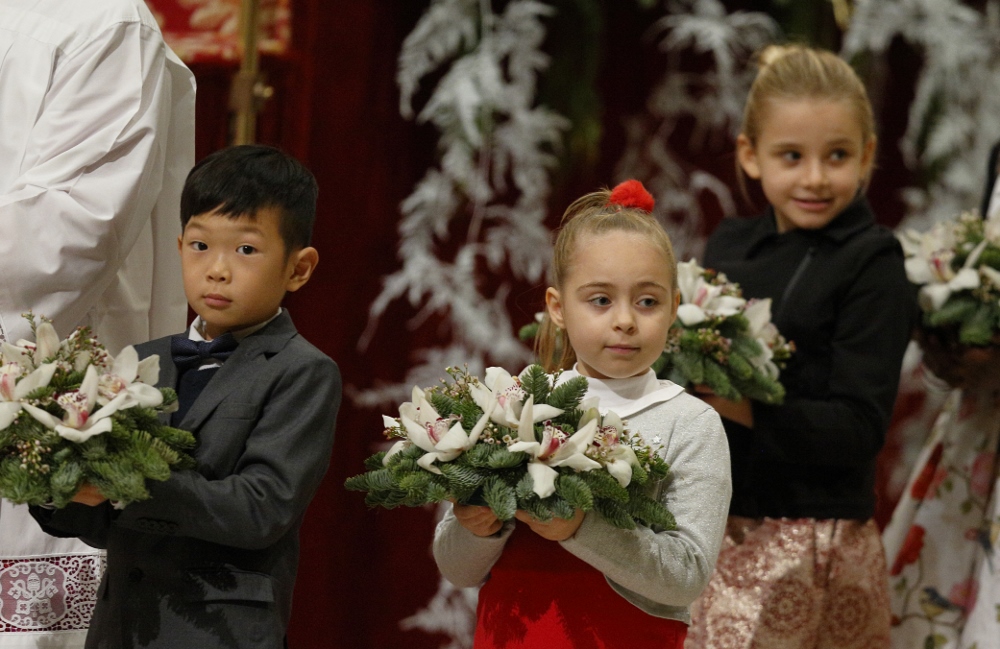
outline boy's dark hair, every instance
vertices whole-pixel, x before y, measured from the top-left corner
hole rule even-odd
[[[309,246],[315,216],[318,188],[313,174],[294,158],[273,147],[261,145],[239,145],[217,151],[205,157],[194,166],[188,175],[181,196],[181,220],[183,229],[193,216],[215,211],[232,219],[247,216],[254,218],[258,210],[270,207],[278,209],[280,216],[280,230],[287,252]]]

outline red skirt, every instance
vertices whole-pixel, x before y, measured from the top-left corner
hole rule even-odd
[[[679,621],[660,618],[647,614],[613,590],[602,573],[565,550],[558,543],[544,539],[522,525],[511,534],[499,561],[492,568],[490,577],[479,592],[477,625],[474,649],[682,649],[688,626]]]

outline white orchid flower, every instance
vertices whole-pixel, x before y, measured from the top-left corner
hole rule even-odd
[[[0,346],[0,356],[5,364],[16,364],[28,371],[31,371],[36,368],[32,354],[34,349],[16,345],[4,341]],[[25,344],[26,341],[19,341]]]
[[[53,357],[60,350],[61,342],[52,324],[46,321],[42,321],[36,328],[35,332],[36,338],[34,349],[33,358],[36,366],[48,359]]]
[[[21,401],[37,389],[48,385],[56,369],[56,365],[52,363],[44,365],[23,377],[23,369],[18,363],[9,363],[0,368],[0,430],[6,429],[16,418],[25,405]]]
[[[980,286],[980,274],[974,267],[987,243],[985,239],[971,252],[960,270],[956,273],[950,268],[950,257],[942,255],[928,264],[928,268],[937,273],[932,281],[921,287],[918,297],[921,307],[926,311],[937,311],[944,305],[952,293],[964,290],[974,289]]]
[[[632,467],[639,465],[639,459],[630,445],[620,443],[625,430],[625,424],[616,412],[610,412],[603,417],[600,430],[606,437],[613,432],[614,438],[614,444],[605,467],[621,486],[627,487],[632,480]]]
[[[918,285],[941,283],[947,283],[957,275],[952,268],[956,244],[955,223],[940,223],[922,233],[909,229],[898,236],[906,256],[905,265],[906,273],[911,282]]]
[[[534,432],[533,397],[529,396],[523,405],[522,416],[518,426],[518,440],[507,448],[512,452],[525,452],[531,458],[526,468],[533,481],[533,490],[541,499],[550,496],[555,492],[555,480],[558,474],[554,467],[566,466],[579,471],[587,471],[601,467],[601,464],[586,456],[585,452],[593,442],[598,423],[596,418],[585,421],[585,416],[576,432],[571,435],[567,435],[559,429],[549,424],[545,425],[540,442],[536,440]]]
[[[32,370],[40,366],[42,362],[55,356],[62,344],[52,325],[44,321],[36,327],[36,342],[20,339],[15,345],[8,342],[0,343],[0,357],[6,363],[16,363],[27,369]]]
[[[78,391],[61,395],[57,401],[65,413],[61,421],[48,412],[30,404],[23,402],[22,407],[38,421],[69,441],[81,443],[96,435],[108,432],[112,429],[111,415],[127,406],[126,402],[131,396],[124,391],[94,413],[90,412],[97,400],[99,378],[96,368],[90,365]]]
[[[399,410],[401,417],[406,417],[423,425],[434,422],[440,418],[435,409],[427,402],[424,391],[415,385],[411,392],[411,400],[400,405]],[[407,439],[398,441],[394,444],[383,458],[383,465],[387,465],[388,461],[392,456],[414,444],[408,437]],[[403,426],[400,419],[395,419],[383,414],[383,421],[386,428],[399,428]],[[421,412],[422,403],[427,403],[426,408]]]
[[[17,363],[8,363],[0,366],[0,399],[6,401],[10,401],[14,400],[15,388],[17,381],[24,373],[23,367]]]
[[[1000,288],[1000,271],[989,266],[983,265],[978,269],[983,276],[996,288]]]
[[[954,275],[950,263],[956,243],[955,223],[938,223],[924,233],[909,229],[897,236],[907,258],[905,263],[907,274],[911,282],[919,285],[934,282],[946,281]]]
[[[591,420],[600,422],[594,437],[593,443],[604,467],[619,483],[622,487],[626,487],[630,484],[633,473],[632,467],[640,463],[633,449],[627,444],[621,443],[625,430],[624,423],[618,414],[610,410],[601,418],[596,409],[585,413],[580,422],[580,427]]]
[[[684,326],[695,326],[711,317],[726,317],[737,314],[746,304],[743,298],[722,294],[723,287],[711,284],[705,280],[703,268],[693,260],[678,263],[678,283],[681,296],[681,303],[678,308],[677,316]]]
[[[743,312],[749,323],[749,334],[757,341],[761,348],[761,354],[749,360],[755,367],[771,379],[777,379],[780,373],[779,369],[773,361],[773,351],[772,347],[778,339],[779,333],[772,321],[771,306],[772,302],[770,298],[749,300]]]
[[[88,365],[90,365],[92,360],[91,353],[87,351],[80,351],[77,355],[74,361],[74,371],[79,372],[85,372]]]
[[[939,223],[923,233],[907,229],[899,238],[906,255],[905,268],[909,281],[922,287],[919,292],[920,307],[929,312],[939,310],[954,292],[977,288],[980,284],[979,273],[974,267],[987,242],[983,241],[970,253],[962,267],[956,272],[952,267],[956,242],[955,223]]]
[[[399,422],[384,415],[383,420],[387,428],[401,426],[407,435],[407,439],[399,441],[390,448],[383,460],[383,465],[387,464],[389,458],[413,444],[427,452],[416,463],[429,472],[440,474],[441,470],[433,464],[437,462],[448,462],[453,460],[476,444],[482,432],[490,421],[489,410],[484,409],[484,413],[470,432],[466,433],[459,418],[455,415],[443,419],[428,401],[424,392],[419,387],[413,387],[412,400],[401,405]]]
[[[498,425],[515,429],[519,425],[524,405],[525,393],[521,387],[507,371],[498,367],[491,367],[486,369],[484,381],[480,384],[471,384],[469,388],[473,399],[478,406],[490,415],[490,419]],[[562,414],[562,410],[546,404],[534,405],[532,410],[534,423],[550,419]],[[487,408],[492,401],[492,406]]]
[[[137,405],[144,407],[156,407],[163,403],[162,393],[155,386],[159,377],[159,356],[153,355],[140,361],[134,347],[128,346],[122,350],[114,360],[109,371],[100,376],[98,383],[97,403],[104,406],[123,393],[127,396],[120,410]]]

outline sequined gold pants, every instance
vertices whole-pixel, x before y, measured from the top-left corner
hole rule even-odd
[[[886,649],[889,645],[890,616],[886,565],[878,529],[873,521],[794,519],[756,519],[730,517],[716,570],[701,597],[692,605],[692,622],[684,649]]]

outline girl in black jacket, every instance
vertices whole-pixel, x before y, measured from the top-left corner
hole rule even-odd
[[[876,142],[872,112],[864,87],[849,65],[831,53],[798,46],[770,47],[762,53],[760,70],[749,95],[736,151],[741,172],[759,182],[771,207],[756,219],[725,219],[707,243],[704,266],[721,271],[741,286],[746,298],[771,298],[775,325],[797,350],[780,377],[788,393],[782,405],[729,401],[714,395],[704,396],[723,416],[731,449],[734,491],[726,540],[710,585],[691,611],[694,619],[686,647],[851,648],[888,646],[890,620],[884,552],[873,517],[875,461],[889,423],[915,311],[914,294],[905,274],[901,247],[889,231],[878,226],[862,194],[873,166]]]

